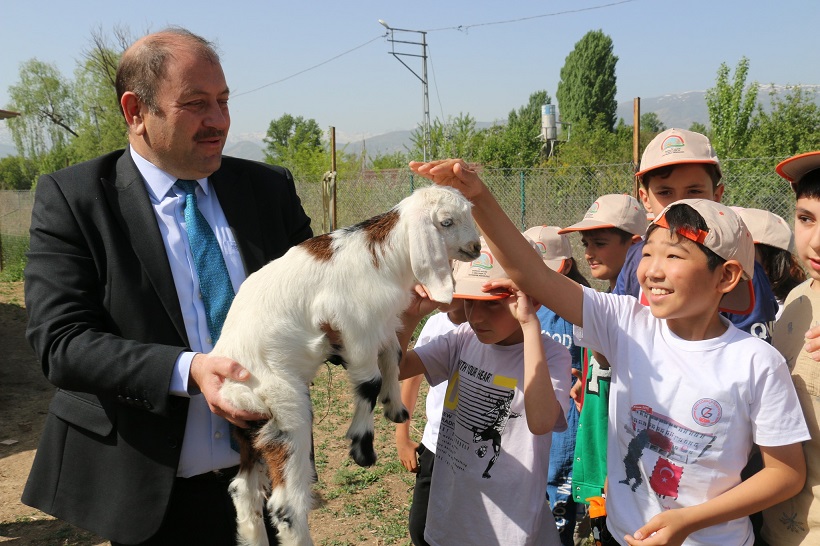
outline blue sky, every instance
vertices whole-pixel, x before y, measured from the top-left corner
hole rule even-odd
[[[26,0],[5,2],[0,9],[0,108],[9,104],[8,86],[18,82],[19,64],[33,57],[54,64],[70,78],[94,28],[110,31],[115,25],[126,26],[136,35],[178,24],[217,42],[231,90],[232,135],[264,134],[270,121],[286,113],[315,119],[321,127],[335,126],[340,142],[399,129],[413,129],[422,119],[422,83],[391,55],[379,18],[393,27],[427,31],[430,110],[432,119],[468,113],[481,122],[505,119],[509,111],[526,103],[531,92],[545,88],[553,99],[566,56],[587,31],[601,29],[612,38],[617,57],[618,101],[711,88],[721,61],[733,68],[743,55],[750,59],[750,79],[767,84],[819,84],[820,57],[820,1],[788,0],[763,4],[730,0],[659,2],[655,0],[569,0],[490,2],[474,0],[308,1],[238,0],[234,2],[150,0],[118,5],[109,1],[79,0],[72,2]],[[420,74],[421,59],[405,58]],[[326,64],[280,81],[351,50]],[[421,46],[409,46],[408,52],[421,53]]]

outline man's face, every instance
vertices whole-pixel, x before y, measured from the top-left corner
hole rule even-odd
[[[165,78],[160,82],[157,91],[157,113],[151,113],[143,103],[141,109],[143,123],[130,138],[135,149],[155,165],[178,178],[197,179],[209,176],[219,168],[230,123],[228,104],[229,92],[221,66],[200,57],[180,47],[168,61]]]
[[[708,199],[720,202],[724,187],[721,185],[715,188],[706,168],[700,164],[681,164],[674,167],[667,177],[653,176],[649,178],[648,187],[640,187],[639,192],[642,203],[647,211],[656,216],[660,214],[666,206],[682,199]]]

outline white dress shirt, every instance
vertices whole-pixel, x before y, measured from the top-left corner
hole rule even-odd
[[[188,242],[184,216],[185,193],[174,185],[177,179],[152,164],[130,148],[131,155],[145,182],[165,247],[178,297],[190,346],[194,352],[183,352],[178,359],[169,389],[170,395],[191,398],[177,475],[181,477],[189,477],[239,464],[239,454],[230,447],[229,422],[211,412],[203,395],[193,386],[188,385],[191,362],[196,352],[207,353],[213,349],[193,257]],[[199,179],[196,194],[198,208],[214,232],[222,251],[235,293],[246,277],[238,247],[214,191],[209,185],[207,178]]]

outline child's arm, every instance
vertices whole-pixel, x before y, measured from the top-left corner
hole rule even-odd
[[[516,317],[521,324],[524,336],[524,399],[528,428],[533,435],[542,435],[552,431],[561,411],[560,405],[556,398],[544,349],[541,332],[541,324],[531,299],[520,290],[516,294]]]
[[[522,291],[546,306],[571,323],[582,326],[583,304],[583,294],[580,285],[560,274],[549,269],[520,233],[475,172],[459,159],[449,159],[428,163],[410,162],[410,168],[419,174],[433,180],[436,184],[450,186],[459,190],[474,203],[473,215],[493,252],[500,262],[507,274]]]
[[[401,318],[402,325],[397,334],[399,345],[402,350],[402,357],[400,363],[400,372],[399,379],[402,380],[422,374],[426,371],[420,358],[411,350],[407,350],[412,336],[421,319],[437,308],[439,303],[429,299],[423,286],[417,285],[414,292],[414,296],[408,308],[402,313]]]
[[[410,426],[417,400],[420,386],[422,382],[422,375],[419,374],[401,381],[401,398],[402,402],[407,409],[410,416],[404,423],[400,423],[396,424],[395,438],[398,456],[405,469],[410,472],[417,472],[418,468],[418,463],[417,450],[419,443],[412,440],[410,436]]]
[[[742,517],[760,511],[797,494],[803,486],[806,478],[805,461],[801,443],[771,447],[760,446],[764,467],[760,472],[728,491],[702,504],[668,511],[659,514],[632,535],[625,535],[625,541],[632,546],[680,545],[688,535],[700,529]]]

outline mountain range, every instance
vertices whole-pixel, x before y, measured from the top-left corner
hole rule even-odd
[[[696,121],[708,126],[708,110],[705,97],[705,91],[690,91],[680,93],[640,99],[641,114],[655,112],[665,127],[688,128]],[[411,146],[411,137],[413,130],[405,130],[393,131],[363,139],[343,141],[341,137],[337,139],[337,149],[357,155],[365,148],[369,157],[407,151]],[[259,161],[264,161],[264,151],[263,134],[242,134],[229,138],[224,154]],[[617,118],[623,118],[628,125],[632,125],[633,115],[633,100],[618,103],[616,114]],[[769,106],[769,92],[772,86],[760,86],[759,101],[766,110]],[[15,147],[0,141],[0,157],[16,154]],[[479,129],[506,122],[503,120],[494,122],[476,122],[476,128]],[[820,90],[820,85],[808,85],[802,86],[812,93]],[[774,86],[777,93],[783,93],[787,88],[783,86]],[[820,105],[820,93],[815,93],[815,101]],[[0,126],[0,130],[7,130]]]

